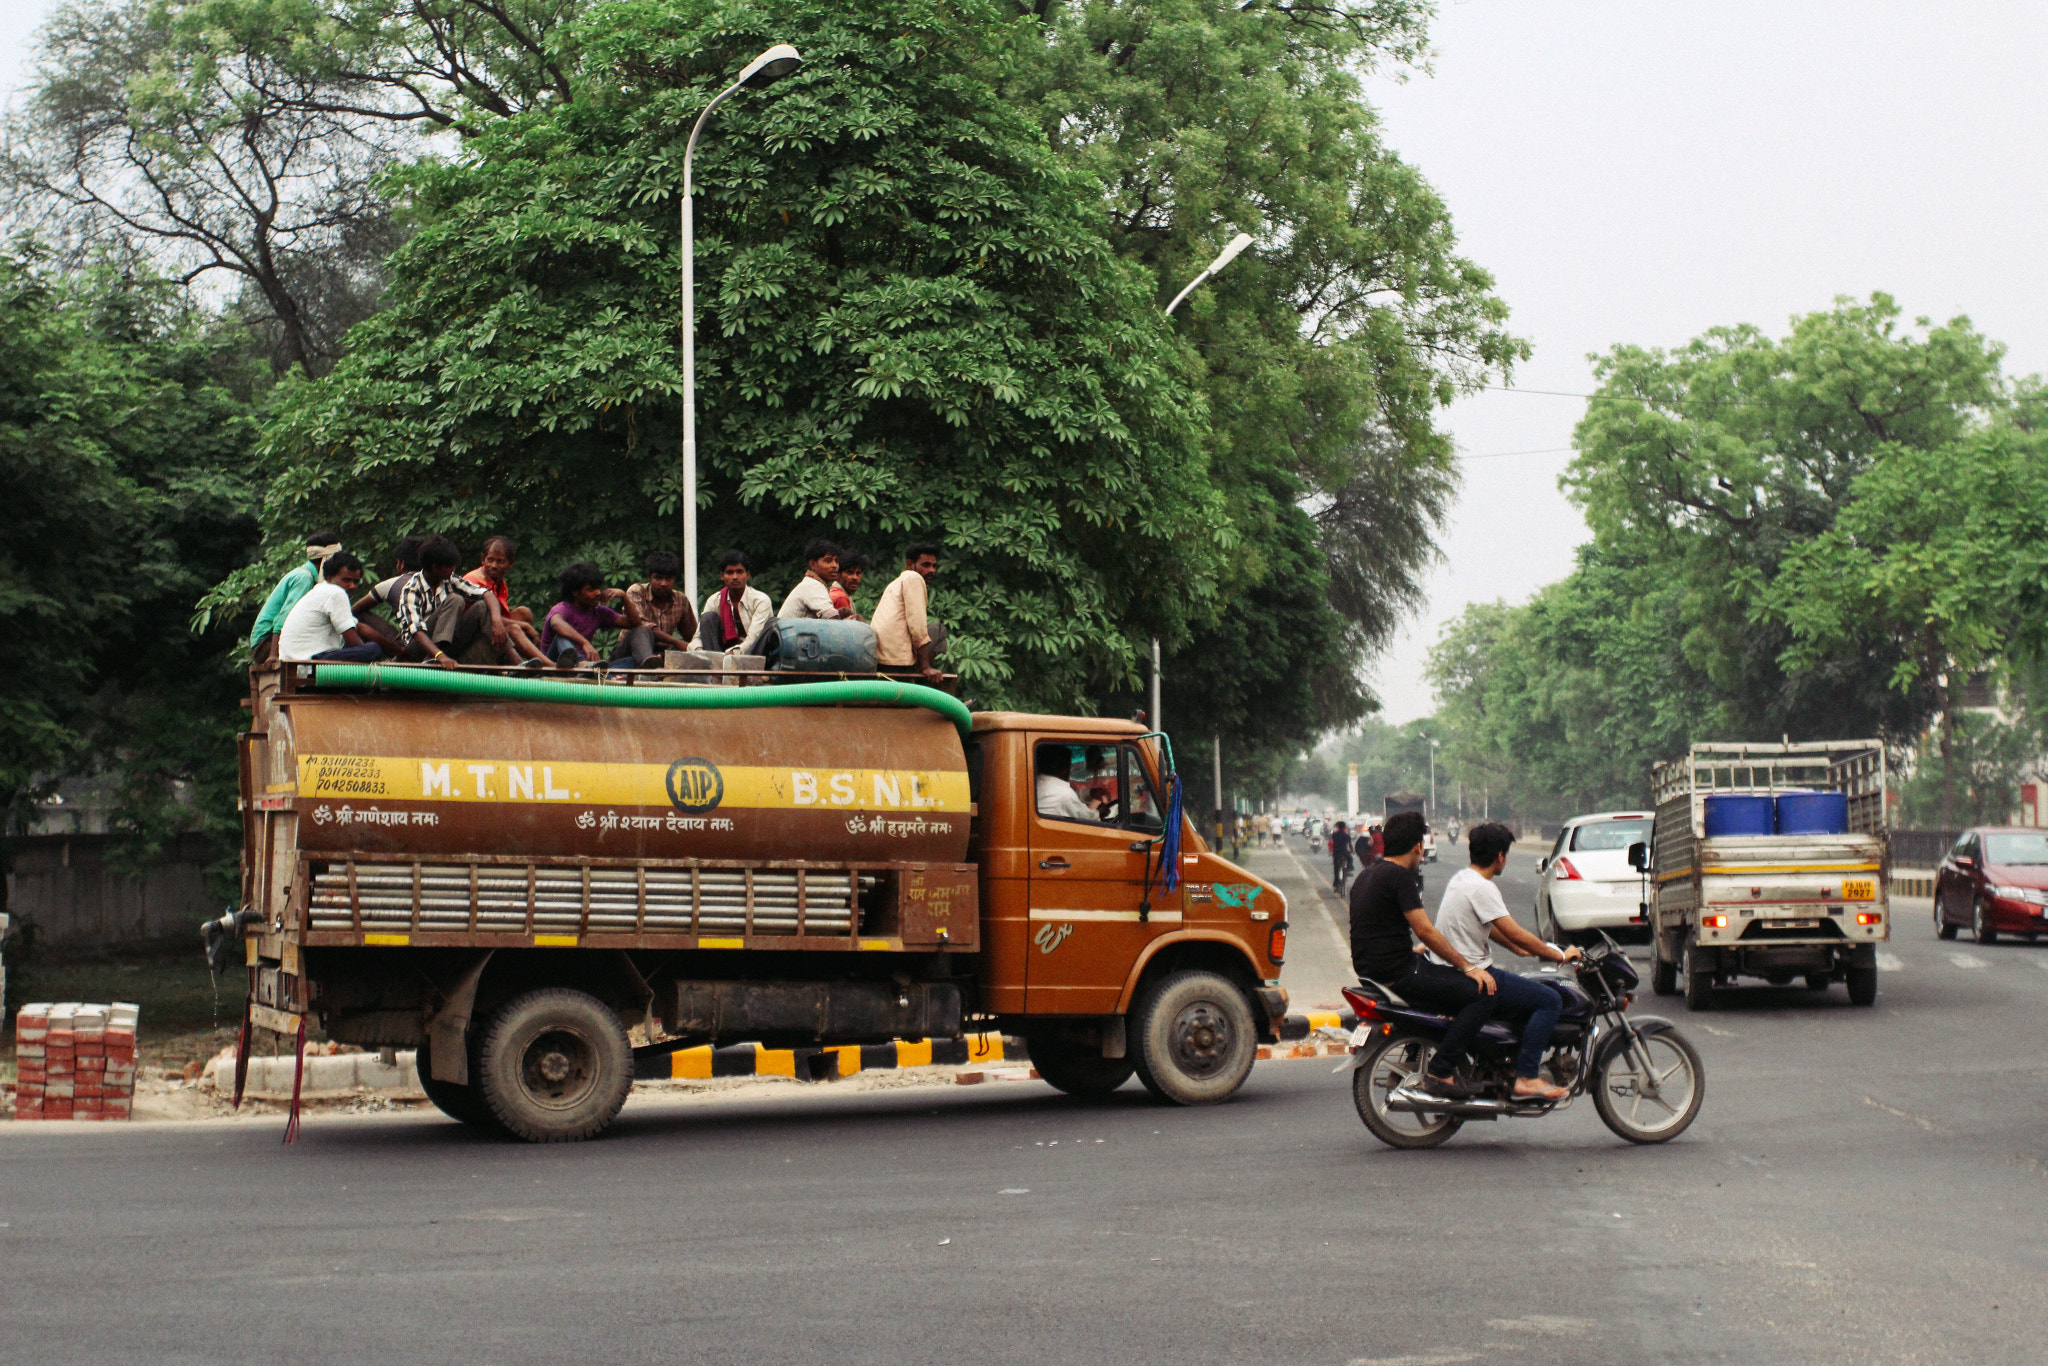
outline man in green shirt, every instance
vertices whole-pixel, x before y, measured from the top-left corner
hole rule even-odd
[[[307,537],[306,546],[307,561],[285,574],[270,593],[258,615],[251,637],[252,665],[261,666],[275,661],[283,622],[294,605],[320,581],[321,566],[327,558],[341,549],[339,532],[323,529]]]

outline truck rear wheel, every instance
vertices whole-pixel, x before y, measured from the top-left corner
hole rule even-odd
[[[497,1122],[475,1086],[437,1080],[433,1077],[429,1043],[423,1041],[416,1050],[415,1064],[420,1084],[432,1103],[447,1116],[483,1133],[502,1135],[504,1131]],[[471,1076],[476,1075],[473,1062]]]
[[[1667,960],[1661,955],[1661,938],[1653,938],[1652,945],[1653,962],[1652,987],[1654,993],[1661,996],[1675,996],[1678,992],[1678,965]]]
[[[1704,956],[1689,938],[1684,948],[1681,967],[1686,1005],[1690,1011],[1703,1011],[1711,1008],[1714,973],[1711,965],[1702,961]]]
[[[1241,1085],[1255,1060],[1257,1042],[1252,1008],[1236,984],[1214,972],[1192,970],[1172,974],[1145,988],[1132,1015],[1135,1071],[1146,1089],[1159,1099],[1183,1106],[1224,1101]]]
[[[1877,994],[1877,968],[1873,966],[1851,966],[1844,971],[1850,1003],[1860,1006],[1873,1005]]]
[[[486,1027],[474,1075],[491,1114],[512,1136],[531,1142],[575,1141],[594,1137],[610,1125],[622,1106],[632,1082],[631,1051],[626,1035],[614,1013],[592,995],[569,988],[544,988],[523,993],[496,1010]]]
[[[1134,1074],[1135,1062],[1129,1058],[1116,1059],[1102,1057],[1098,1046],[1083,1045],[1053,1038],[1032,1036],[1027,1039],[1030,1061],[1041,1078],[1056,1089],[1078,1098],[1100,1098],[1114,1092]]]

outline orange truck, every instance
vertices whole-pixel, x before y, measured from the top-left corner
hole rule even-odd
[[[1282,1022],[1286,902],[1278,890],[1209,850],[1180,810],[1169,746],[1134,722],[972,711],[941,690],[876,677],[735,687],[649,672],[626,681],[554,681],[410,665],[277,665],[252,674],[252,726],[242,740],[242,909],[222,924],[242,941],[251,978],[250,1024],[301,1039],[309,1022],[345,1044],[417,1048],[421,1083],[442,1111],[480,1130],[537,1142],[591,1138],[607,1128],[648,1059],[690,1047],[747,1042],[781,1048],[953,1039],[990,1029],[1024,1037],[1039,1075],[1069,1094],[1103,1094],[1135,1075],[1161,1101],[1201,1105],[1231,1096]]]

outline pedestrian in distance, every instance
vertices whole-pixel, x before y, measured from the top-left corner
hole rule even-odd
[[[1333,890],[1342,893],[1347,879],[1353,869],[1354,853],[1353,845],[1345,822],[1340,820],[1335,823],[1327,842],[1327,846],[1332,859],[1333,873]]]

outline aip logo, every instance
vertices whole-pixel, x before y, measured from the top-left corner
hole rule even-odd
[[[666,777],[666,789],[674,806],[685,813],[700,814],[716,809],[723,796],[723,780],[718,767],[701,758],[684,758],[669,766]]]

